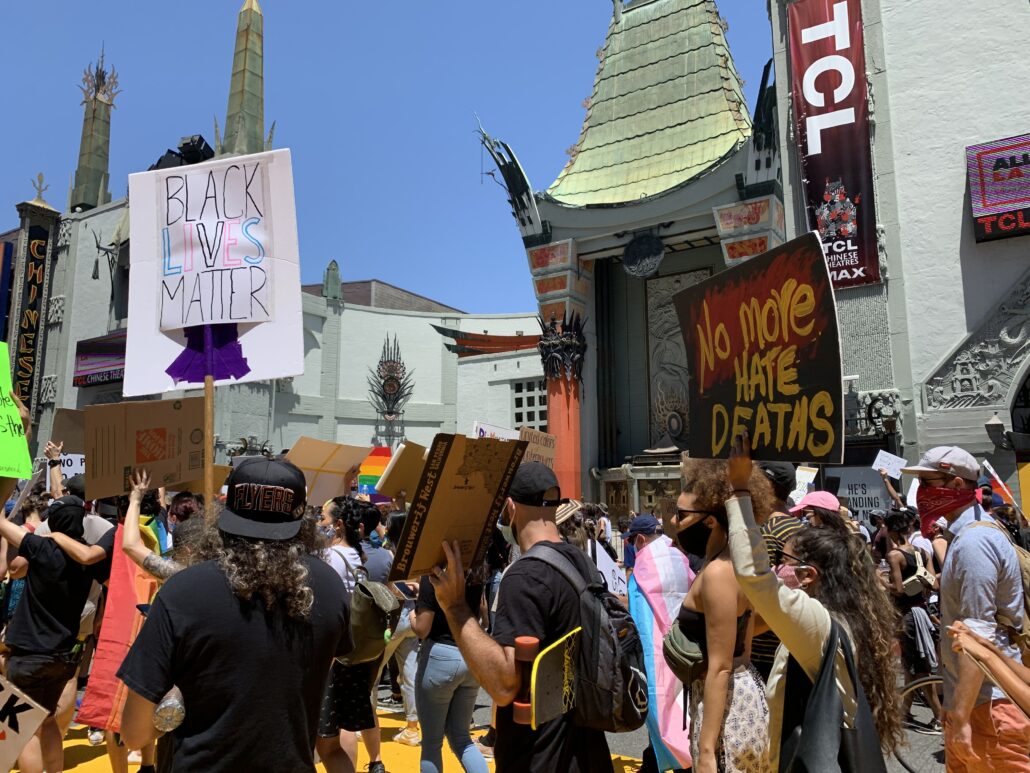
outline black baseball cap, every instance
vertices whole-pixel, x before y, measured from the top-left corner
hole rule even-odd
[[[65,486],[66,490],[72,495],[84,500],[85,498],[85,487],[84,476],[80,473],[67,479]]]
[[[285,540],[293,538],[299,533],[306,504],[306,484],[303,472],[289,461],[254,457],[238,464],[231,473],[227,481],[226,504],[218,519],[218,528],[226,533],[254,539],[271,540]]]
[[[796,468],[792,463],[775,461],[760,461],[759,466],[766,477],[771,481],[778,497],[785,492],[788,496],[796,487]]]
[[[540,507],[544,506],[555,507],[563,503],[559,500],[545,501],[544,496],[549,489],[560,489],[558,481],[553,471],[543,463],[536,461],[521,464],[514,474],[508,495],[515,503],[533,507]]]

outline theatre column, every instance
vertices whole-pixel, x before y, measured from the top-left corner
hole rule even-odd
[[[564,497],[580,498],[582,494],[582,469],[581,386],[587,343],[584,333],[585,306],[592,283],[592,265],[580,265],[576,257],[574,241],[569,240],[527,250],[540,312],[542,334],[539,346],[548,393],[548,432],[556,437],[555,470]]]

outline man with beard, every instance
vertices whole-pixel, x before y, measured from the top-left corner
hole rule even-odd
[[[211,559],[182,570],[165,583],[117,676],[130,688],[122,719],[122,737],[132,749],[154,740],[153,708],[174,685],[181,691],[186,719],[171,734],[172,769],[210,772],[312,770],[319,708],[332,659],[350,652],[349,614],[343,582],[326,563],[313,554],[319,544],[314,520],[305,519],[305,475],[287,460],[256,458],[236,466],[227,482],[226,504],[217,521],[218,537],[205,553]]]

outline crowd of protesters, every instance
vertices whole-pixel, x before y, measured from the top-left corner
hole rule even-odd
[[[22,771],[63,771],[63,739],[72,721],[89,726],[91,743],[105,743],[112,771],[125,771],[138,752],[141,770],[266,771],[356,771],[360,742],[372,773],[386,773],[379,710],[396,710],[405,722],[391,740],[419,748],[422,773],[442,772],[445,741],[468,773],[486,773],[490,757],[499,771],[613,771],[606,733],[578,723],[575,711],[535,728],[516,720],[513,704],[525,686],[515,654],[518,637],[535,637],[544,648],[586,622],[581,590],[562,567],[581,576],[584,587],[600,587],[599,555],[619,564],[630,581],[610,608],[626,605],[641,639],[649,703],[642,771],[761,773],[792,770],[818,759],[844,770],[884,770],[884,759],[913,733],[940,735],[948,771],[1030,771],[1030,671],[1023,664],[1027,525],[1020,511],[985,484],[977,460],[958,447],[933,448],[904,472],[920,481],[913,508],[883,478],[893,508],[858,519],[829,491],[799,492],[792,464],[752,462],[745,435],[736,440],[729,462],[683,459],[681,496],[652,511],[613,519],[605,507],[564,499],[554,472],[536,461],[517,469],[482,566],[463,567],[457,545],[442,545],[448,562],[417,582],[387,582],[406,516],[404,499],[377,504],[347,492],[320,505],[308,502],[304,474],[283,457],[252,457],[235,464],[219,502],[206,504],[196,493],[154,489],[146,469],[133,472],[125,496],[89,501],[81,477],[61,477],[61,438],[45,443],[45,466],[33,481],[3,481],[7,506],[0,518],[4,676],[50,713],[18,760]],[[923,690],[930,720],[912,717],[912,696],[898,700],[899,685],[933,673],[943,676],[943,690]],[[475,739],[470,729],[481,690],[494,703],[488,732]],[[542,544],[554,557],[537,561]]]

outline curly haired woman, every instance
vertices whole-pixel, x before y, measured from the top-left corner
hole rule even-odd
[[[820,667],[833,620],[838,621],[853,647],[862,687],[869,704],[883,750],[892,750],[904,737],[895,696],[896,665],[892,650],[897,616],[869,558],[865,544],[858,536],[826,528],[807,528],[795,535],[783,548],[785,562],[794,566],[800,588],[792,589],[780,583],[769,567],[768,555],[756,520],[753,499],[748,489],[752,466],[746,434],[734,442],[728,469],[728,483],[733,492],[726,504],[729,520],[729,549],[740,588],[760,616],[781,641],[767,686],[772,770],[781,769],[780,745],[802,721],[805,701],[785,701],[789,661],[792,657],[813,682]],[[835,659],[836,681],[841,693],[846,725],[853,722],[857,712],[856,692],[839,649]]]
[[[754,631],[753,608],[737,582],[729,555],[725,501],[729,495],[724,462],[686,459],[683,464],[684,487],[677,504],[678,513],[674,523],[680,548],[688,555],[705,559],[685,598],[678,622],[681,631],[700,646],[706,658],[706,673],[690,685],[691,754],[695,773],[768,773],[770,769],[767,727],[768,712],[763,682],[750,662],[750,644]],[[775,497],[769,480],[755,467],[749,483],[767,518],[773,509]]]

